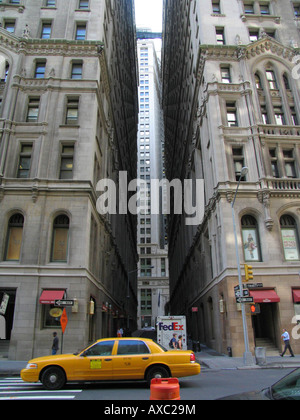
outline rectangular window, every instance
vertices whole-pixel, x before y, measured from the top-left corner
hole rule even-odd
[[[213,14],[219,14],[221,13],[220,0],[213,0],[212,2]]]
[[[234,164],[234,168],[236,181],[239,181],[242,171],[242,170],[245,166],[245,163],[243,149],[242,147],[233,147],[232,150],[233,160]],[[246,177],[242,178],[242,181],[246,181]]]
[[[161,276],[164,277],[166,276],[166,260],[167,259],[163,258],[161,260]]]
[[[266,72],[267,79],[269,84],[269,88],[272,90],[276,90],[278,89],[275,75],[274,71],[270,70]]]
[[[21,150],[19,160],[18,170],[17,177],[18,178],[24,179],[29,178],[30,172],[32,154],[32,150],[33,148],[32,144],[25,144],[21,145]]]
[[[246,3],[245,5],[244,3],[244,8],[245,14],[254,14],[254,4],[252,3]]]
[[[217,44],[220,45],[225,45],[225,39],[224,28],[216,28],[216,32]]]
[[[272,170],[272,174],[274,178],[278,178],[280,177],[279,172],[278,161],[277,152],[276,148],[272,149],[269,149],[269,152],[271,164]]]
[[[299,125],[299,123],[295,107],[291,107],[290,110],[291,108],[291,114],[293,126],[294,124],[295,126]]]
[[[61,160],[60,175],[60,179],[66,179],[64,180],[73,179],[73,175],[74,157],[74,146],[63,146],[62,149]]]
[[[221,67],[221,73],[222,79],[222,83],[225,83],[230,84],[231,82],[231,78],[230,69],[229,65],[228,67],[226,66],[227,67],[223,66],[225,67]]]
[[[81,80],[82,78],[82,74],[83,64],[81,63],[74,63],[72,64],[71,79],[77,80]]]
[[[261,112],[262,116],[263,124],[267,125],[269,124],[269,120],[268,113],[266,107],[267,106],[261,106]]]
[[[294,154],[293,150],[283,150],[284,163],[285,167],[286,176],[289,178],[293,178],[293,179],[297,177],[296,170],[296,166],[295,161]]]
[[[28,108],[27,117],[26,121],[29,122],[34,123],[38,122],[39,106],[40,102],[40,98],[31,98],[29,99]]]
[[[227,118],[228,126],[231,127],[237,127],[238,125],[237,113],[236,104],[235,102],[231,103],[227,102],[229,103],[226,103],[227,113]]]
[[[88,10],[89,8],[89,0],[79,0],[79,9],[82,10]]]
[[[294,10],[294,14],[296,18],[299,18],[300,16],[300,4],[296,3],[293,4]]]
[[[150,289],[142,289],[141,292],[141,311],[142,315],[146,315],[151,314],[152,310],[152,290]]]
[[[285,120],[284,113],[281,107],[278,107],[274,108],[274,109],[276,124],[279,125],[285,125]]]
[[[56,5],[56,0],[46,0],[46,7],[55,7]]]
[[[76,34],[75,39],[78,40],[86,40],[86,24],[77,24],[76,29]]]
[[[256,42],[259,38],[259,30],[257,29],[249,29],[249,34],[250,42]]]
[[[35,78],[40,79],[44,78],[45,76],[46,62],[44,61],[40,62],[38,62],[36,63],[35,74]]]
[[[66,124],[69,125],[76,125],[78,124],[79,110],[79,99],[77,98],[69,98],[67,103],[66,118]]]
[[[42,24],[41,38],[43,39],[50,39],[51,37],[51,32],[52,24],[49,22],[45,22],[43,23]]]
[[[7,21],[5,21],[4,24],[4,29],[6,30],[10,33],[14,33],[15,31],[15,21],[11,20]]]
[[[270,6],[267,4],[260,4],[260,11],[261,15],[270,15]]]

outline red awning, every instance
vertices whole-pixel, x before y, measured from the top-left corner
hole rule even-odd
[[[280,302],[280,298],[275,291],[276,290],[256,290],[254,291],[250,291],[250,296],[254,298],[254,302],[257,303],[276,303]]]
[[[300,289],[293,289],[293,297],[294,303],[300,303]]]
[[[46,305],[48,304],[53,305],[55,302],[55,300],[60,300],[64,298],[65,292],[64,290],[44,290],[41,295],[39,300],[40,304],[44,304]]]

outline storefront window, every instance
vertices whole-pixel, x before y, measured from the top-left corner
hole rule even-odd
[[[43,328],[59,328],[61,327],[60,323],[60,319],[63,311],[61,308],[58,308],[53,305],[43,305],[43,312],[44,310],[43,317]]]

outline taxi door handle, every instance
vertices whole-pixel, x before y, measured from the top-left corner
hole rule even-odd
[[[149,357],[143,357],[142,360],[149,360]]]
[[[112,360],[112,359],[103,359],[107,362],[113,361]]]

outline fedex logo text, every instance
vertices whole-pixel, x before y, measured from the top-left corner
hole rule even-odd
[[[184,325],[181,325],[177,322],[173,322],[172,324],[168,325],[164,325],[163,322],[160,322],[159,324],[159,328],[160,332],[161,330],[168,331],[166,330],[175,331],[183,331],[183,329]]]

